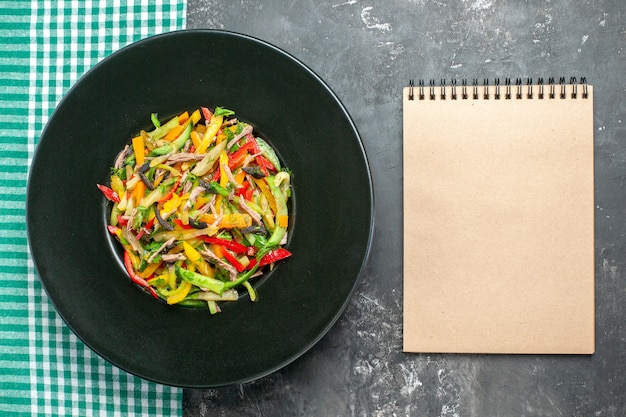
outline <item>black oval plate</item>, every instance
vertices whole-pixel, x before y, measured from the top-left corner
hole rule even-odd
[[[213,387],[251,381],[280,369],[310,349],[334,325],[354,291],[367,260],[373,232],[373,190],[367,158],[357,130],[348,113],[330,88],[304,64],[272,45],[241,34],[211,30],[189,30],[155,36],[126,47],[98,63],[73,86],[55,110],[41,136],[31,167],[27,196],[27,220],[29,244],[41,281],[57,311],[79,338],[104,359],[137,376],[160,383],[183,387]],[[118,251],[106,232],[106,203],[95,184],[108,182],[110,168],[117,153],[140,129],[148,127],[150,113],[157,112],[164,118],[202,105],[227,107],[236,111],[237,117],[250,123],[276,148],[285,165],[293,171],[293,196],[298,208],[292,219],[288,247],[294,255],[258,284],[259,299],[254,303],[245,297],[234,303],[222,304],[223,313],[211,316],[208,311],[173,307],[155,300],[131,283],[121,264]]]

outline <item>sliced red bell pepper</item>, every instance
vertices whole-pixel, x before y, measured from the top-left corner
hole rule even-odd
[[[251,141],[248,141],[236,151],[229,155],[229,160],[228,165],[231,170],[240,165],[244,162],[245,158],[249,155],[250,152],[254,152],[257,147],[255,142]]]
[[[213,116],[213,113],[206,107],[201,107],[202,112],[204,117],[207,124],[210,123],[211,120]]]
[[[286,258],[292,255],[291,252],[283,248],[277,248],[269,252],[261,259],[259,263],[259,268],[269,264]]]
[[[117,230],[119,230],[119,228],[115,226],[109,225],[107,225],[107,228],[110,234],[116,236],[117,234]]]
[[[255,138],[252,134],[248,134],[246,137],[248,145],[249,144],[251,144],[251,149],[249,150],[253,153],[252,154],[256,155],[255,160],[261,171],[265,176],[270,175],[267,171],[263,166],[261,162],[259,162],[259,159],[261,152],[258,146],[257,142]]]
[[[156,217],[154,217],[143,227],[147,230],[151,230],[154,225],[156,220]]]
[[[221,171],[218,163],[218,166],[213,173],[211,180],[214,181],[219,182],[221,175]]]
[[[242,272],[247,268],[241,264],[235,257],[235,256],[230,253],[227,249],[226,249],[222,251],[222,253],[226,259],[237,271],[238,272]]]
[[[257,163],[261,168],[261,169],[265,168],[266,170],[276,172],[276,168],[274,166],[266,157],[262,155],[259,155],[256,157]]]
[[[241,196],[246,200],[251,200],[255,190],[247,180],[243,182],[242,187],[238,188],[235,192],[235,195],[240,196]]]
[[[254,268],[257,263],[257,262],[256,258],[252,258],[246,268],[246,270],[250,270]]]
[[[239,196],[242,195],[243,195],[245,199],[245,195],[246,191],[250,188],[250,184],[246,179],[242,184],[242,186],[235,191],[235,195]]]
[[[180,227],[184,229],[190,229],[194,228],[192,226],[188,224],[184,224],[181,219],[174,219],[173,222]]]
[[[136,273],[132,264],[129,254],[125,250],[124,255],[124,264],[128,274],[132,282],[146,289],[153,297],[159,299],[158,295],[153,287],[149,285],[147,281]]]
[[[111,201],[117,203],[119,203],[121,200],[118,194],[108,186],[97,184],[98,189],[102,192],[105,197],[106,198]]]
[[[165,196],[158,200],[158,203],[163,203],[169,200],[180,185],[181,179],[179,178],[174,184],[170,190]]]
[[[249,249],[248,247],[234,240],[229,240],[211,236],[200,236],[201,239],[208,243],[216,244],[221,245],[234,252],[239,254],[244,253],[248,253]]]

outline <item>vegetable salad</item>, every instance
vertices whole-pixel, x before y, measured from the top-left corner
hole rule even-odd
[[[150,131],[141,131],[117,157],[112,168],[109,186],[98,184],[98,188],[112,204],[108,228],[123,248],[124,264],[131,280],[156,297],[172,304],[194,307],[207,307],[212,314],[220,311],[219,302],[238,300],[240,288],[247,291],[251,300],[255,302],[257,295],[249,280],[260,275],[279,261],[292,255],[285,247],[289,222],[288,201],[291,195],[291,176],[289,170],[282,166],[274,150],[261,138],[255,136],[251,125],[237,120],[233,111],[218,107],[213,110],[203,107],[190,113],[186,111],[162,124],[155,113],[150,117],[155,128]]]

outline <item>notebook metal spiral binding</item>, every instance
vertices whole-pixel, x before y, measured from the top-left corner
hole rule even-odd
[[[576,77],[570,77],[567,83],[565,77],[560,77],[557,83],[554,77],[549,77],[547,83],[540,76],[535,84],[532,78],[527,78],[525,96],[523,87],[524,83],[522,78],[516,78],[513,85],[511,78],[504,78],[504,93],[502,97],[500,78],[495,78],[492,85],[488,78],[484,78],[481,86],[477,78],[471,79],[471,93],[468,95],[468,79],[461,79],[459,95],[458,90],[458,79],[451,79],[449,87],[450,93],[448,97],[448,86],[445,79],[441,79],[437,85],[435,79],[430,79],[427,86],[423,79],[418,80],[417,86],[412,78],[409,82],[409,100],[434,100],[438,99],[443,100],[457,100],[460,96],[461,100],[471,99],[476,100],[480,99],[487,100],[493,98],[498,101],[503,98],[507,100],[516,99],[563,99],[567,98],[567,85],[571,86],[570,98],[575,99],[579,97],[588,99],[588,87],[586,77],[582,77],[578,81]],[[491,96],[491,85],[496,90]],[[583,91],[579,95],[579,88]]]

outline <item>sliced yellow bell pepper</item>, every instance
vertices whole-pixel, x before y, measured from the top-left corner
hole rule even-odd
[[[129,245],[125,245],[126,252],[127,252],[132,264],[134,269],[137,270],[140,264],[140,259]]]
[[[156,284],[160,281],[162,281],[166,283],[168,282],[169,275],[167,274],[160,274],[162,275],[158,275],[152,278],[147,280],[148,283],[153,286],[157,286],[154,284]]]
[[[221,195],[217,195],[214,206],[215,206],[217,214],[218,213],[222,213],[222,202],[223,198]]]
[[[163,209],[166,213],[170,213],[177,209],[181,204],[181,198],[175,193],[173,193],[170,199],[166,201],[163,205]]]
[[[125,192],[125,187],[123,181],[116,175],[112,175],[110,180],[111,188],[121,197]]]
[[[207,197],[203,196],[199,196],[196,200],[194,205],[194,209],[196,210],[202,207],[210,201],[211,199]]]
[[[179,210],[178,218],[182,223],[184,225],[188,225],[189,223],[189,212],[186,210]],[[183,205],[180,206],[183,207]]]
[[[232,213],[228,214],[223,214],[218,222],[217,227],[226,229],[233,228],[245,228],[251,226],[252,222],[252,218],[249,214],[239,213]],[[206,214],[200,217],[200,219],[208,224],[212,224],[216,219],[213,214]]]
[[[199,109],[196,109],[192,114],[190,118],[191,118],[192,124],[195,125],[198,123],[201,118],[201,113]]]
[[[222,152],[219,157],[220,174],[220,178],[219,185],[225,187],[228,183],[228,177],[225,170],[221,167],[225,165],[228,170],[228,157],[226,152]],[[218,213],[222,213],[222,207],[223,195],[218,194],[214,205]]]
[[[192,262],[196,262],[202,258],[201,254],[194,248],[188,243],[184,241],[182,244],[185,252],[186,257]]]
[[[182,301],[188,294],[192,287],[191,283],[183,280],[179,286],[175,291],[171,292],[167,298],[167,302],[169,305],[176,304]]]
[[[190,244],[185,241],[182,243],[184,250],[185,254],[190,262],[195,266],[200,273],[207,276],[214,277],[215,273],[204,259],[200,253]],[[189,264],[188,267],[189,270]]]
[[[264,220],[266,226],[269,230],[273,230],[275,227],[274,213],[270,206],[268,201],[265,195],[261,193],[259,200],[261,212],[262,219]]]
[[[257,185],[267,200],[273,213],[276,214],[277,210],[276,204],[275,200],[265,179],[265,178],[258,179],[254,178],[254,181]]]
[[[228,156],[225,151],[220,154],[219,160],[220,170],[220,180],[219,184],[223,187],[227,185],[229,180],[226,171],[228,169]]]
[[[156,177],[153,183],[153,188],[155,188],[156,189],[161,182],[165,177],[164,173]]]
[[[200,145],[196,151],[198,153],[205,153],[208,147],[213,141],[218,131],[222,124],[223,120],[223,116],[213,116],[202,141]]]
[[[206,228],[200,229],[186,229],[176,228],[172,231],[159,231],[153,235],[153,239],[158,242],[164,242],[174,237],[177,240],[183,240],[195,238],[199,236],[212,236],[216,234],[219,229],[209,224]]]

